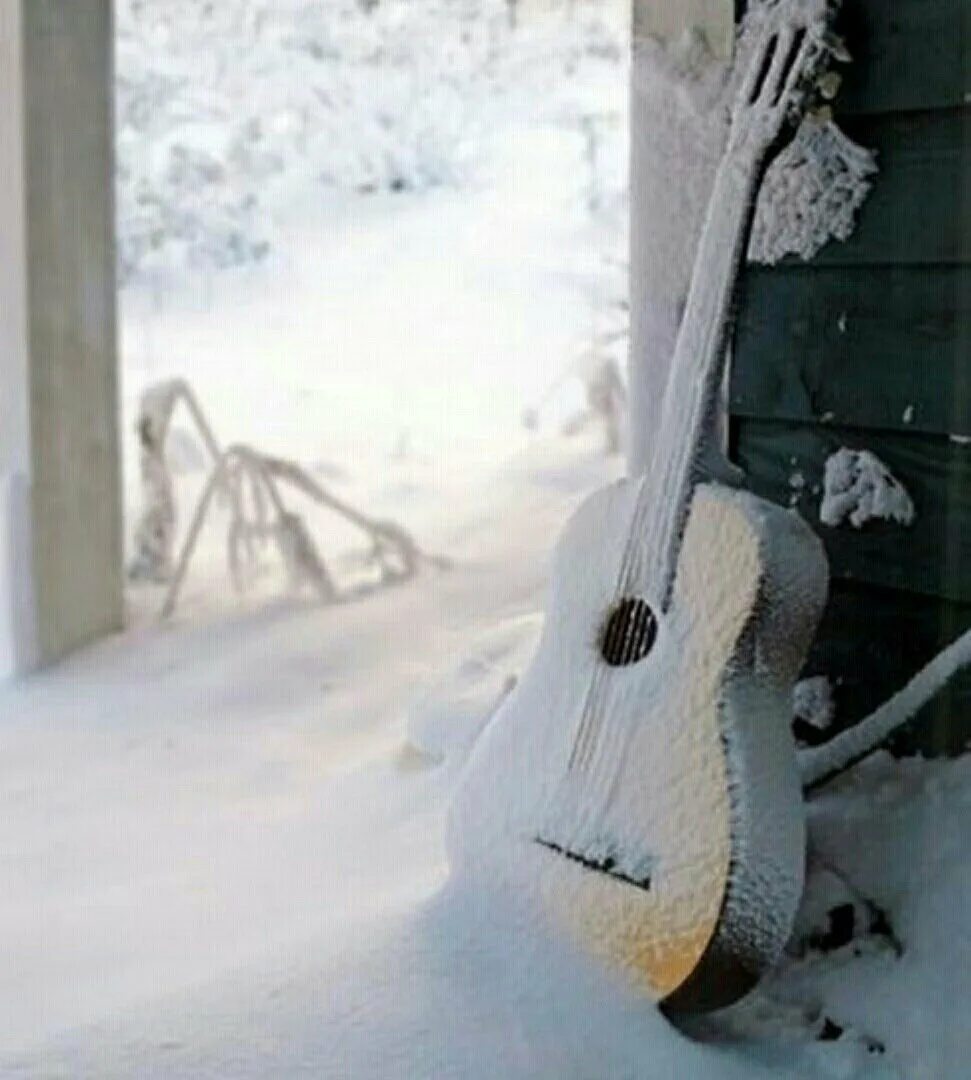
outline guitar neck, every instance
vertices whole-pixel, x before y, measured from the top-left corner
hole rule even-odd
[[[733,293],[747,238],[758,174],[756,165],[742,166],[727,157],[717,173],[705,223],[699,242],[692,279],[672,363],[672,373],[665,391],[663,416],[655,466],[662,464],[660,458],[671,452],[704,417],[709,397],[718,389],[723,371]]]
[[[695,259],[687,302],[672,360],[652,466],[638,494],[630,529],[636,540],[622,570],[622,588],[636,583],[656,610],[665,610],[670,599],[681,539],[698,473],[697,466],[716,408],[724,364],[733,294],[749,231],[761,166],[788,117],[805,106],[800,87],[806,82],[824,53],[821,37],[830,8],[825,4],[808,22],[794,0],[792,4],[764,5],[748,28],[753,48],[741,51],[746,66],[736,90],[727,145],[717,171]]]
[[[639,577],[654,584],[654,602],[666,607],[676,565],[679,541],[695,481],[694,466],[713,415],[722,378],[733,294],[738,270],[744,252],[759,173],[759,161],[743,160],[729,152],[717,172],[695,259],[691,283],[662,407],[662,419],[650,472],[639,502],[651,523],[647,536],[647,565],[640,567]]]

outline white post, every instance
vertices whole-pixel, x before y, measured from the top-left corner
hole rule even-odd
[[[0,678],[34,664],[37,656],[33,579],[30,563],[30,521],[29,498],[31,467],[26,271],[26,244],[23,116],[24,112],[23,53],[21,46],[21,16],[19,0],[0,0],[0,313],[0,517]]]
[[[725,131],[651,77],[638,53],[638,41],[649,37],[669,46],[691,29],[703,34],[714,61],[724,63],[730,60],[734,37],[734,0],[632,0],[634,48],[631,94],[631,194],[630,261],[631,338],[629,363],[630,403],[629,470],[632,476],[642,473],[650,464],[654,434],[660,425],[660,407],[690,279],[693,259]]]
[[[121,626],[123,617],[120,476],[117,422],[112,173],[112,33],[110,0],[0,0],[0,680],[61,656],[74,647]]]

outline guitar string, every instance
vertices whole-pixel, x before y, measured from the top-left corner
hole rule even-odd
[[[653,463],[649,473],[641,478],[613,593],[612,607],[630,587],[635,576],[645,577],[642,553],[646,547],[653,555],[653,580],[663,579],[660,594],[651,598],[662,614],[670,593],[677,534],[689,509],[691,491],[690,465],[699,426],[705,411],[698,406],[706,397],[705,386],[709,376],[687,402],[683,394],[672,394],[670,384],[663,398],[660,449],[674,441],[676,451]],[[571,765],[586,765],[592,753],[596,725],[590,711],[590,702],[607,675],[597,666],[585,697]],[[690,438],[665,438],[666,430],[678,426],[671,415],[673,411],[689,415]],[[712,355],[711,335],[721,329],[709,327],[695,355]],[[710,205],[706,223],[713,228],[724,223]],[[675,480],[677,491],[675,498],[668,497]],[[644,531],[645,519],[650,527]]]
[[[716,355],[719,359],[694,387],[689,409],[682,407],[676,410],[688,419],[690,438],[677,440],[675,454],[666,458],[660,483],[641,480],[613,595],[613,607],[622,595],[629,593],[636,578],[662,582],[662,590],[653,598],[662,615],[668,606],[676,572],[677,556],[694,493],[691,474],[698,441],[724,366],[725,346],[711,340],[724,333],[725,316],[730,307],[735,275],[729,272],[713,303],[723,316],[709,321],[699,351],[703,355]],[[604,753],[609,748],[602,745],[602,733],[590,705],[608,674],[598,666],[593,673],[585,698],[569,767],[588,768],[595,754],[607,768],[616,755]],[[727,246],[731,268],[740,261],[745,239],[745,206],[740,217],[730,223],[734,236]],[[777,56],[771,57],[773,73],[791,75],[780,63],[780,56],[789,51],[789,39],[771,36],[769,40]],[[670,493],[676,482],[677,497],[656,498],[665,492]],[[627,651],[633,627],[628,625],[625,646]],[[618,724],[617,741],[623,741],[624,730]],[[753,199],[750,190],[740,202],[744,204]],[[708,207],[712,225],[718,218],[711,213],[714,203]],[[647,518],[646,536],[638,543]],[[782,97],[780,90],[775,93],[774,106]],[[670,395],[666,393],[664,406],[671,406]],[[811,58],[808,51],[803,58],[807,62]],[[757,161],[753,168],[753,176],[757,175]],[[652,468],[652,479],[660,474]]]
[[[719,386],[724,354],[711,339],[721,334],[721,328],[708,325],[697,355],[717,355],[720,359],[694,384],[689,384],[690,393],[665,394],[664,407],[666,412],[675,411],[688,420],[681,426],[669,415],[662,422],[660,448],[675,442],[675,453],[663,455],[648,477],[643,478],[638,491],[614,590],[613,606],[622,595],[631,593],[636,581],[661,582],[660,589],[650,600],[658,609],[656,616],[664,615],[673,585],[679,538],[690,510],[693,488],[691,475],[696,443],[704,425],[710,396]],[[596,750],[596,727],[585,703],[580,736],[581,746],[576,755],[576,763],[585,768]],[[733,237],[729,247],[740,246],[732,219],[726,227],[722,217],[720,235]],[[605,681],[608,673],[597,665],[590,687],[595,692]],[[665,429],[687,429],[687,438],[667,439]],[[712,303],[718,308],[724,307],[723,288]],[[718,221],[718,214],[711,214],[712,221]],[[677,493],[671,497],[672,487]]]
[[[692,388],[690,407],[676,410],[687,417],[691,438],[676,440],[676,452],[665,459],[662,474],[652,468],[650,476],[641,479],[613,593],[612,607],[616,608],[618,599],[630,590],[637,577],[663,582],[660,594],[653,598],[662,615],[668,606],[676,572],[677,559],[694,492],[691,473],[706,414],[719,384],[726,347],[711,338],[723,334],[736,274],[732,273],[744,250],[746,207],[740,220],[730,222],[734,235],[728,245],[730,270],[713,303],[721,317],[710,320],[705,327],[699,354],[718,357],[709,370]],[[605,744],[602,725],[596,723],[592,704],[607,676],[604,665],[596,665],[589,682],[569,760],[568,771],[586,771],[594,793],[605,779],[608,795],[618,782],[617,754],[609,751],[621,750],[627,743],[626,725],[616,725],[606,733],[611,737]],[[623,653],[628,656],[635,630],[632,619],[624,629]],[[710,205],[706,228],[716,222],[714,198]],[[677,483],[677,498],[657,498]],[[770,46],[781,53],[778,37],[770,37]],[[740,202],[744,204],[755,195],[750,189]],[[663,404],[667,413],[670,394],[666,392]],[[646,536],[638,543],[646,517]],[[666,421],[673,422],[666,414],[662,419],[662,435]],[[782,97],[783,89],[776,92],[775,105]],[[754,163],[752,177],[757,176],[758,162]],[[773,72],[778,66],[778,56],[773,60]],[[811,58],[807,52],[802,58],[806,64]]]
[[[717,290],[713,290],[709,308],[720,316],[704,320],[699,342],[688,342],[692,355],[716,357],[710,367],[674,395],[675,412],[667,419],[688,436],[675,440],[675,453],[668,456],[646,493],[677,492],[655,505],[642,496],[635,517],[635,535],[643,538],[622,570],[622,588],[630,590],[639,575],[641,583],[660,582],[660,612],[666,612],[677,569],[677,560],[696,485],[692,474],[696,448],[721,380],[727,342],[720,340],[726,331],[724,315],[729,311],[735,276],[732,272],[743,253],[748,210],[757,173],[754,169],[740,196],[725,204],[732,188],[713,194],[711,205],[711,231],[705,238],[727,255],[729,268]],[[634,730],[630,724],[590,725],[585,754],[588,794],[599,805],[601,815],[611,806],[624,776],[623,761]],[[719,213],[722,206],[733,212]],[[601,686],[607,673],[601,672]],[[666,404],[672,406],[671,393]]]
[[[630,591],[635,580],[645,578],[645,561],[643,554],[645,547],[653,553],[651,569],[657,572],[655,579],[661,581],[660,591],[649,599],[659,610],[656,615],[661,616],[671,586],[666,579],[670,576],[671,549],[683,512],[682,504],[690,495],[690,479],[683,475],[690,467],[691,450],[685,451],[686,444],[694,439],[696,425],[689,420],[690,438],[677,439],[674,453],[660,454],[661,459],[652,465],[651,472],[642,478],[636,496],[610,606],[616,608],[619,599]],[[592,698],[606,678],[606,672],[598,665],[594,670],[582,712],[573,764],[586,768],[594,751],[594,733],[596,728],[589,707]],[[675,427],[674,418],[667,416],[662,419],[660,449],[673,440],[665,438],[665,428]],[[697,401],[685,402],[683,398],[679,412],[691,415],[698,411]],[[666,414],[676,406],[667,393],[661,405]],[[673,485],[677,488],[673,499],[670,494]],[[663,492],[669,493],[667,499],[661,498]]]
[[[590,679],[584,700],[569,762],[568,769],[583,768],[586,758],[586,745],[589,739],[592,726],[590,722],[590,703],[604,676],[600,664],[596,664]],[[617,579],[614,586],[610,608],[615,608],[623,592],[626,568],[632,558],[637,535],[636,528],[638,504],[647,483],[647,476],[642,476],[639,481],[639,489],[636,497],[634,510],[628,528]]]

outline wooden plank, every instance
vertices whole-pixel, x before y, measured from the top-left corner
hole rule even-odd
[[[834,731],[841,730],[864,718],[903,686],[924,665],[971,626],[971,606],[957,605],[943,600],[837,581],[831,588],[829,602],[803,674],[828,676],[833,686],[835,713]],[[953,754],[965,749],[971,736],[971,670],[962,671],[915,719],[909,730],[894,740],[894,750],[902,753]]]
[[[734,420],[732,435],[733,456],[746,472],[750,489],[775,503],[793,505],[816,530],[825,544],[834,578],[971,603],[971,445],[958,445],[945,438],[750,420]],[[826,460],[842,446],[873,451],[907,489],[916,507],[916,520],[909,528],[893,522],[873,521],[858,530],[847,524],[834,528],[821,525],[818,517]]]
[[[950,442],[945,433],[971,434],[971,314],[969,164],[971,0],[844,0],[840,27],[856,62],[841,69],[845,82],[836,103],[837,119],[852,139],[879,151],[881,174],[854,236],[846,245],[830,245],[809,268],[793,265],[745,274],[735,346],[731,397],[733,450],[757,492],[783,504],[793,498],[824,539],[835,576],[831,598],[805,673],[827,675],[837,682],[838,724],[845,727],[877,707],[971,622],[971,447]],[[824,528],[817,520],[825,459],[842,445],[872,449],[909,488],[919,513],[913,528],[873,522],[862,530]],[[899,745],[928,752],[959,752],[971,737],[971,672],[963,672],[921,715],[918,726]],[[822,416],[843,426],[819,425]],[[790,486],[797,473],[804,487]]]
[[[971,263],[971,109],[950,109],[933,112],[849,117],[840,124],[847,135],[862,146],[876,151],[880,169],[872,190],[860,212],[856,231],[847,241],[829,243],[813,260],[813,265],[936,264]],[[782,265],[803,265],[802,260],[788,259]]]
[[[840,425],[939,434],[971,435],[971,267],[806,268],[787,270],[751,270],[743,277],[733,351],[730,411],[741,416],[805,421],[827,419]]]
[[[971,41],[971,0],[845,0],[838,25],[855,60],[843,68],[844,82],[837,104],[841,114],[933,109],[967,104],[970,88],[969,81],[968,48]]]

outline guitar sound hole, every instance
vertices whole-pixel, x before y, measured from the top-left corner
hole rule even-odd
[[[600,645],[602,657],[608,665],[617,667],[631,665],[647,657],[656,642],[658,627],[657,620],[651,608],[644,600],[637,598],[628,598],[621,601],[611,614],[603,630]]]

